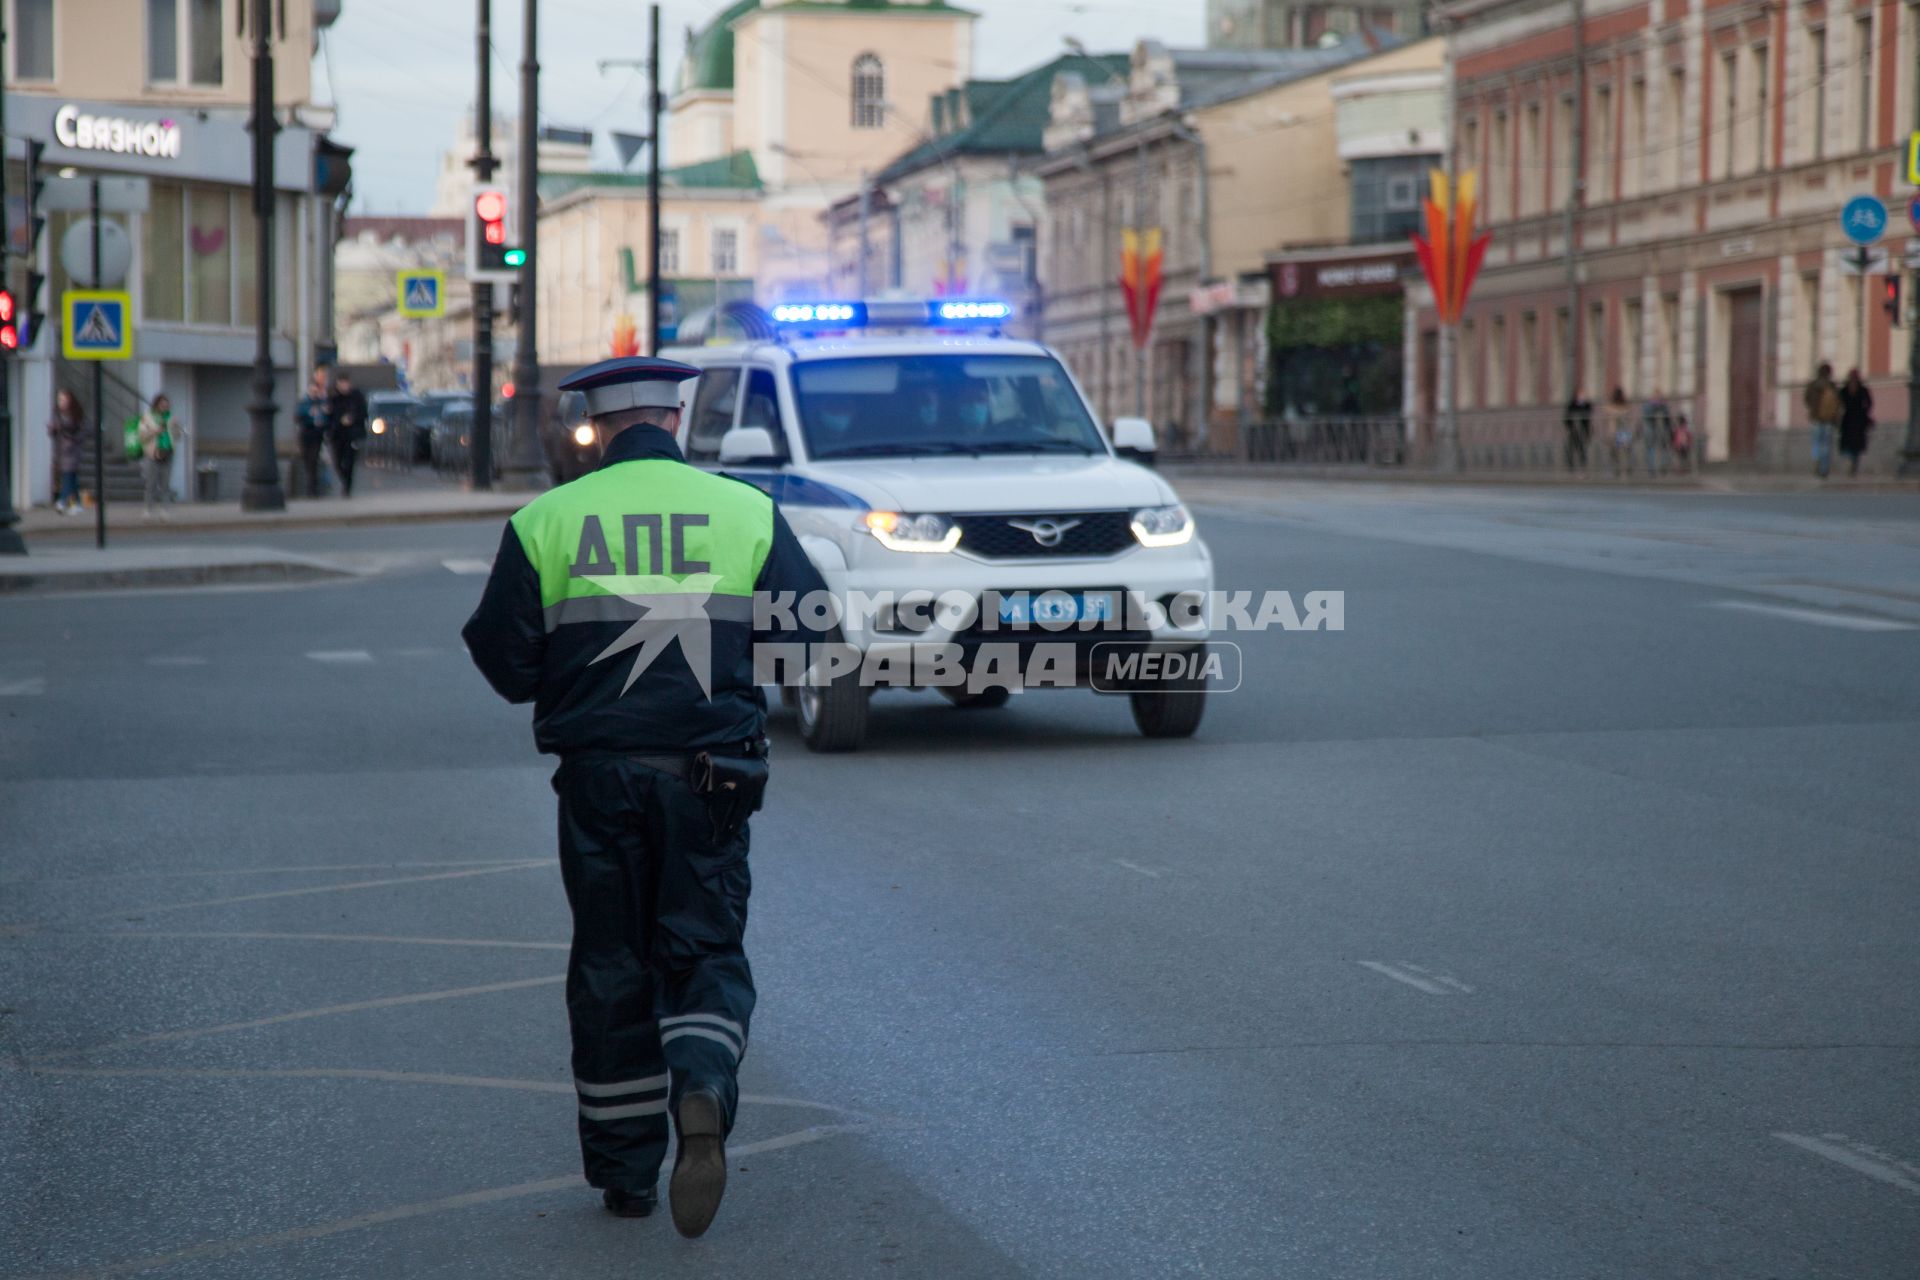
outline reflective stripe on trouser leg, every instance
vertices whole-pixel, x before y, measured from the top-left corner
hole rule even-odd
[[[648,816],[648,838],[662,853],[652,958],[657,987],[655,1004],[663,1053],[673,1072],[671,1102],[675,1110],[686,1088],[707,1088],[718,1094],[729,1130],[737,1108],[737,1067],[746,1047],[755,994],[743,943],[750,883],[746,826],[722,846],[716,848],[705,802],[680,781],[663,778]]]
[[[669,1079],[654,1020],[654,977],[644,960],[653,941],[652,904],[658,885],[658,858],[650,851],[638,814],[646,804],[648,788],[629,771],[569,765],[554,776],[560,799],[560,863],[575,926],[566,982],[573,1069],[579,1103],[578,1127],[587,1182],[638,1194],[652,1190],[668,1149],[667,1092]]]

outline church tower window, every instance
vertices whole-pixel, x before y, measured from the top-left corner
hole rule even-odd
[[[855,129],[875,129],[883,127],[885,111],[885,81],[883,65],[879,57],[871,53],[863,53],[852,63],[851,84],[852,124]]]

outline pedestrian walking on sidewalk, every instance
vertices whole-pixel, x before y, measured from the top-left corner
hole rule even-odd
[[[461,634],[477,667],[508,702],[533,704],[536,745],[562,760],[551,781],[559,801],[559,866],[574,921],[566,994],[585,1175],[610,1212],[630,1218],[652,1213],[672,1116],[680,1141],[669,1189],[674,1227],[689,1237],[704,1233],[718,1209],[726,1179],[725,1141],[737,1114],[739,1069],[756,995],[743,944],[749,886],[747,821],[767,785],[765,702],[753,666],[755,643],[810,638],[756,628],[758,598],[805,599],[825,586],[772,501],[756,487],[686,465],[677,444],[679,384],[700,371],[675,361],[624,356],[588,367],[559,382],[559,390],[579,390],[605,450],[596,470],[537,497],[509,520],[479,605]]]
[[[1846,382],[1839,392],[1842,407],[1839,423],[1839,451],[1850,458],[1850,475],[1858,475],[1861,454],[1866,451],[1873,425],[1873,401],[1871,393],[1864,383],[1859,370],[1850,369]]]
[[[1583,388],[1577,388],[1567,403],[1563,423],[1566,434],[1565,454],[1568,470],[1575,472],[1584,471],[1587,465],[1589,444],[1592,436],[1594,407]]]
[[[1833,380],[1831,364],[1823,362],[1818,366],[1815,376],[1806,386],[1803,397],[1812,432],[1812,455],[1817,476],[1824,479],[1829,474],[1835,434],[1843,412],[1843,406],[1839,391]]]
[[[1660,471],[1662,455],[1671,448],[1672,419],[1668,404],[1657,389],[1642,405],[1640,432],[1649,476],[1657,476]]]
[[[53,442],[55,470],[58,476],[58,487],[54,507],[60,514],[80,514],[84,509],[80,496],[79,474],[82,463],[84,434],[88,424],[77,397],[70,391],[63,389],[57,393],[54,411],[47,424],[47,431]]]
[[[1613,475],[1617,477],[1630,473],[1632,465],[1632,449],[1634,434],[1632,411],[1622,388],[1615,386],[1605,408],[1605,426]]]
[[[142,416],[138,428],[138,438],[141,452],[140,466],[143,483],[146,515],[150,520],[157,514],[165,516],[159,505],[172,500],[170,481],[174,456],[184,437],[183,427],[173,418],[168,397],[163,394],[155,396],[148,409]]]
[[[368,404],[365,394],[353,386],[350,375],[343,370],[337,374],[329,406],[329,440],[335,470],[340,480],[343,499],[351,497],[357,453],[367,432]]]
[[[321,452],[328,432],[330,393],[327,370],[323,367],[314,371],[305,393],[297,404],[295,413],[302,470],[302,484],[307,498],[319,498],[321,490]]]

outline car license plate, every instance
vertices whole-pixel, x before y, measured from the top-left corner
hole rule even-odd
[[[1004,626],[1017,627],[1052,627],[1100,624],[1112,621],[1116,614],[1115,594],[1111,592],[1081,592],[1046,591],[1010,593],[1000,596],[998,603],[999,622]]]

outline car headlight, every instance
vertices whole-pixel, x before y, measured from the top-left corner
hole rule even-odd
[[[1193,537],[1194,526],[1189,512],[1180,503],[1165,506],[1146,508],[1135,511],[1131,518],[1131,528],[1138,542],[1145,547],[1168,547],[1184,544]]]
[[[950,552],[957,544],[961,535],[959,527],[946,516],[930,514],[911,515],[885,511],[869,511],[864,518],[865,527],[886,547],[894,551],[929,553]]]
[[[387,424],[385,419],[381,417],[375,417],[371,423],[371,430],[374,435],[384,434],[387,428]]]
[[[591,446],[595,441],[595,432],[593,426],[583,423],[573,430],[573,438],[576,444],[582,447]]]

